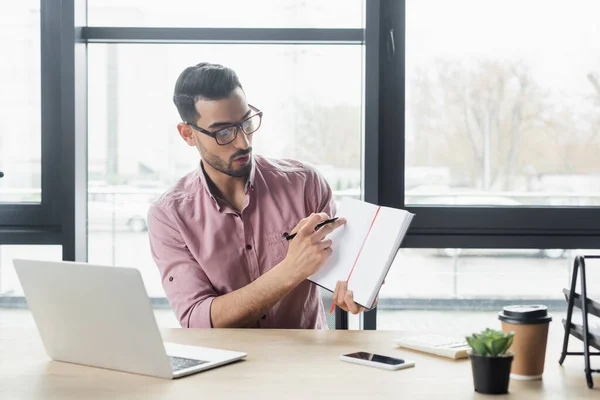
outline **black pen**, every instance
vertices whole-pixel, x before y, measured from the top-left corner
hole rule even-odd
[[[328,224],[337,220],[339,218],[337,217],[333,217],[335,218],[328,219],[324,221],[321,222],[315,226],[315,231],[327,224]],[[298,233],[293,233],[295,234],[288,235],[285,237],[288,241],[294,238],[297,234]]]

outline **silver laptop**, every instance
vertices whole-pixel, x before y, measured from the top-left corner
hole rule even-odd
[[[241,352],[163,342],[139,271],[133,268],[101,266],[84,263],[42,261],[15,259],[13,263],[48,356],[53,360],[140,374],[170,379],[181,377],[240,360],[248,354]]]

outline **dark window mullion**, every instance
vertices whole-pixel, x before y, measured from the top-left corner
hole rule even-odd
[[[413,231],[436,230],[445,233],[449,233],[453,231],[457,233],[494,233],[537,234],[541,233],[550,234],[570,233],[575,234],[591,234],[600,235],[600,226],[597,222],[600,218],[600,208],[590,207],[571,208],[567,207],[495,207],[491,206],[479,207],[447,207],[423,206],[415,207],[407,206],[409,210],[417,215],[412,225]]]
[[[57,49],[60,37],[61,12],[55,1],[41,0],[41,113],[42,163],[42,208],[45,218],[55,224],[61,224],[61,200],[63,196],[62,183],[64,178],[61,166],[61,104],[60,53]]]
[[[25,227],[30,226],[47,226],[52,224],[48,217],[48,215],[40,204],[0,204],[0,227],[9,225],[12,226],[21,226]]]
[[[271,28],[267,29],[255,28],[198,28],[144,27],[83,27],[81,31],[81,38],[89,43],[262,43],[285,44],[362,44],[364,31],[360,29],[309,29]]]
[[[366,27],[365,32],[366,43],[365,110],[365,146],[364,150],[365,164],[364,176],[365,180],[365,200],[382,205],[392,205],[398,201],[403,203],[404,197],[403,173],[404,169],[404,50],[405,46],[404,21],[405,2],[397,0],[367,1]],[[363,329],[368,330],[375,330],[377,325],[377,308],[363,314]],[[397,185],[389,184],[394,181]]]

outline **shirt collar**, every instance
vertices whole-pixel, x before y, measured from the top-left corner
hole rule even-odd
[[[201,160],[199,164],[198,171],[199,180],[201,185],[206,192],[214,203],[216,208],[220,211],[221,207],[212,189],[214,185],[210,180],[206,173],[202,160]],[[253,191],[255,186],[254,181],[255,181],[256,161],[253,157],[251,169],[250,173],[246,182],[245,188],[246,194],[249,189]]]

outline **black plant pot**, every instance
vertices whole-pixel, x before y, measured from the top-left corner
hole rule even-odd
[[[504,394],[508,393],[511,366],[513,359],[513,355],[509,355],[500,357],[487,357],[469,354],[469,357],[471,361],[474,385],[475,392],[485,394]]]

